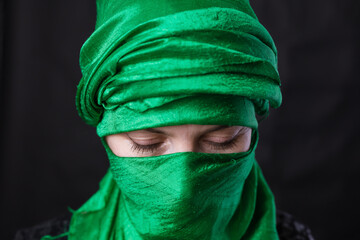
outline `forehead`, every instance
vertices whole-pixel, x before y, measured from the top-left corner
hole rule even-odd
[[[244,128],[243,126],[238,126],[216,125],[203,125],[191,124],[187,124],[185,125],[170,126],[155,128],[151,128],[140,130],[132,131],[128,133],[128,134],[132,136],[148,134],[162,134],[166,135],[173,136],[181,134],[181,135],[196,134],[203,134],[215,132],[224,133],[233,133],[238,131]]]
[[[103,114],[102,120],[97,126],[97,134],[101,137],[108,135],[139,130],[143,130],[151,128],[172,127],[182,125],[216,125],[239,126],[244,126],[257,129],[258,125],[256,118],[253,102],[245,98],[236,96],[226,97],[217,95],[209,97],[193,97],[185,98],[162,105],[145,111],[141,111],[124,105],[114,109],[106,110]]]

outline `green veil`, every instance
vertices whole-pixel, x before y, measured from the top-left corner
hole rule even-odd
[[[258,137],[256,114],[267,116],[270,107],[279,107],[281,103],[280,81],[277,69],[277,53],[275,45],[267,30],[261,25],[247,0],[184,0],[180,1],[166,0],[97,0],[97,18],[95,30],[83,45],[80,54],[80,65],[83,76],[78,86],[76,105],[80,116],[87,123],[95,127],[108,155],[110,162],[110,169],[101,181],[99,190],[81,207],[73,213],[68,234],[69,239],[213,239],[278,239],[275,224],[275,205],[273,196],[255,159],[255,153]],[[114,156],[103,138],[107,135],[147,128],[182,124],[227,125],[243,125],[253,129],[251,148],[245,153],[217,154],[186,152],[143,158],[126,158]]]

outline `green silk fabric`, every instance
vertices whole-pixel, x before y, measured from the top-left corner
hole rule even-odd
[[[126,132],[141,129],[156,127],[189,124],[224,125],[243,125],[244,123],[251,128],[258,128],[258,123],[255,117],[255,111],[253,103],[249,100],[240,96],[211,95],[202,95],[185,97],[169,102],[165,104],[156,106],[156,108],[148,108],[149,104],[153,104],[153,99],[148,99],[141,101],[127,103],[123,106],[112,110],[106,110],[103,115],[103,120],[97,125],[97,132],[100,137],[116,133]],[[147,109],[142,111],[139,109]]]
[[[267,30],[261,25],[247,0],[221,1],[215,0],[181,1],[159,0],[97,0],[97,19],[94,31],[84,44],[80,53],[80,65],[83,76],[78,86],[76,104],[80,117],[88,124],[95,126],[110,161],[110,169],[101,181],[99,190],[73,214],[68,235],[69,240],[144,239],[204,239],[208,240],[261,239],[277,240],[274,198],[255,159],[255,151],[259,138],[256,114],[267,115],[270,106],[275,108],[281,105],[280,81],[277,66],[277,53],[275,45]],[[244,153],[218,154],[187,152],[148,157],[119,157],[113,154],[103,138],[107,135],[154,127],[178,125],[184,124],[221,125],[238,125],[252,128],[251,148]]]
[[[104,125],[126,122],[128,115],[121,114],[131,101],[140,107],[131,110],[142,112],[184,97],[205,94],[216,94],[247,97],[253,101],[257,114],[266,114],[270,105],[277,108],[281,103],[280,81],[277,69],[277,53],[275,45],[269,33],[259,22],[247,0],[222,1],[206,0],[184,0],[180,1],[160,0],[153,1],[141,0],[98,0],[96,29],[84,44],[80,53],[80,64],[83,76],[78,86],[76,101],[78,112],[86,123],[98,127],[97,131],[100,136],[108,134],[102,131]],[[117,118],[101,118],[106,110],[112,111]],[[131,123],[122,128],[134,128]]]
[[[104,138],[101,138],[110,160],[110,169],[100,183],[100,190],[95,194],[79,209],[75,212],[72,218],[69,235],[69,239],[95,239],[99,240],[118,239],[207,239],[215,240],[246,239],[278,239],[275,227],[275,208],[273,196],[254,157],[258,136],[257,131],[253,130],[252,144],[247,152],[224,154],[193,152],[184,152],[148,157],[119,157],[113,154],[105,142]]]

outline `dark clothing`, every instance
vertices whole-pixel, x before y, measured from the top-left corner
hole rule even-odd
[[[54,218],[43,223],[30,228],[22,229],[17,232],[14,240],[39,240],[42,236],[47,235],[55,236],[63,233],[68,231],[71,215],[70,213]],[[314,240],[310,230],[307,226],[301,223],[296,220],[289,214],[283,211],[277,210],[277,230],[279,234],[280,240]],[[67,240],[67,236],[59,238],[57,239],[61,240]]]

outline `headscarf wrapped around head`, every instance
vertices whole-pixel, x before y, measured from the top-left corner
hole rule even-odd
[[[280,81],[277,66],[277,53],[275,45],[267,30],[261,25],[247,0],[184,0],[180,1],[166,0],[97,0],[97,20],[95,30],[82,47],[80,54],[80,65],[83,76],[78,86],[76,104],[79,114],[86,123],[95,126],[109,157],[111,168],[100,183],[100,189],[81,207],[75,211],[70,223],[69,240],[90,239],[104,240],[113,239],[257,239],[278,240],[275,225],[275,208],[273,196],[255,160],[255,149],[258,141],[257,122],[255,113],[266,116],[270,106],[275,108],[281,105]],[[183,124],[234,125],[251,127],[253,131],[250,149],[245,153],[217,154],[186,152],[149,157],[129,158],[114,155],[103,139],[106,135],[148,128]]]
[[[236,120],[242,113],[237,111],[239,105],[250,106],[249,101],[253,104],[247,111],[255,111],[262,115],[268,113],[269,105],[276,108],[281,104],[280,82],[277,67],[277,53],[275,45],[267,30],[261,25],[247,0],[221,1],[208,0],[194,1],[187,0],[179,1],[158,0],[154,1],[136,0],[118,1],[98,0],[96,29],[83,46],[80,53],[80,64],[83,76],[78,86],[76,102],[79,115],[89,124],[97,127],[98,136],[150,127],[185,124],[186,123],[239,125],[242,121]],[[182,116],[184,112],[167,116],[159,121],[150,121],[146,112],[152,110],[151,115],[169,107],[172,102],[174,106],[187,105],[188,116]],[[199,111],[199,106],[214,97],[218,100],[212,102],[216,105],[210,106],[212,114],[208,115],[208,111]],[[195,102],[203,99],[202,104],[191,104],[193,98]],[[251,127],[257,127],[255,122]]]

